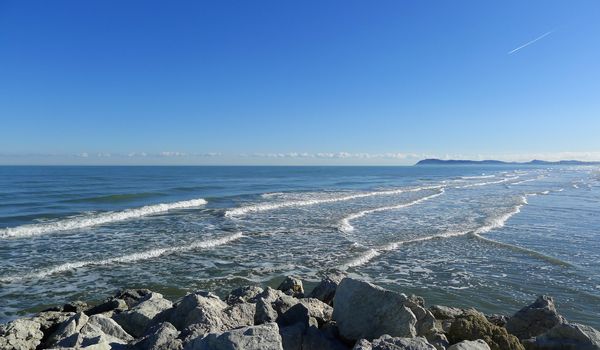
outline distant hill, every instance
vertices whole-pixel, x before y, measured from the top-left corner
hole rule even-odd
[[[548,161],[538,160],[534,160],[527,162],[508,162],[496,160],[453,160],[431,159],[425,159],[416,163],[415,165],[599,165],[600,162],[590,162],[574,160]]]

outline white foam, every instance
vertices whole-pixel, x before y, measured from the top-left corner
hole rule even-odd
[[[519,177],[520,176],[515,176],[513,177],[508,177],[501,180],[495,181],[486,182],[482,182],[471,184],[460,186],[455,187],[457,188],[468,188],[473,187],[484,186],[488,185],[504,183],[509,181],[518,179]]]
[[[8,282],[25,279],[40,279],[52,275],[74,270],[88,266],[103,266],[117,264],[124,264],[157,258],[161,256],[182,252],[190,251],[198,249],[205,249],[222,245],[239,239],[244,236],[239,232],[231,235],[215,239],[195,242],[182,246],[171,247],[154,249],[100,260],[92,260],[61,264],[41,271],[23,275],[6,277],[0,278],[0,281]]]
[[[480,176],[462,176],[461,179],[469,180],[470,179],[478,179],[493,178],[497,176],[493,175],[482,175]]]
[[[435,194],[420,198],[410,202],[392,206],[388,206],[365,210],[352,214],[342,219],[339,224],[338,229],[342,232],[347,233],[353,231],[354,229],[350,222],[354,220],[376,212],[386,211],[399,209],[409,207],[420,203],[439,196],[445,192],[444,188],[440,188],[439,192]]]
[[[170,203],[164,203],[129,209],[117,212],[107,212],[65,219],[57,221],[35,224],[31,224],[8,228],[0,229],[0,238],[25,237],[45,234],[59,231],[63,231],[83,228],[105,224],[120,221],[137,218],[178,209],[190,208],[201,206],[207,203],[205,199],[200,199],[202,198]]]
[[[225,217],[231,217],[243,215],[254,212],[260,212],[273,210],[292,207],[299,207],[316,205],[321,204],[338,202],[375,196],[390,195],[395,195],[407,192],[413,192],[431,189],[441,188],[443,186],[429,186],[425,187],[419,187],[407,189],[406,188],[394,190],[369,192],[336,197],[331,198],[313,199],[290,201],[275,203],[267,203],[252,205],[231,209],[225,212]]]
[[[537,179],[524,179],[526,180],[522,180],[517,182],[512,183],[511,185],[518,185],[529,182],[535,181]]]
[[[511,217],[520,212],[522,207],[527,204],[527,196],[536,194],[528,194],[521,196],[520,201],[515,205],[511,211],[489,221],[484,225],[474,230],[456,231],[451,231],[424,237],[421,237],[413,239],[393,242],[377,249],[372,249],[355,259],[341,266],[342,269],[346,269],[350,267],[356,267],[366,264],[374,258],[382,254],[382,252],[396,250],[401,246],[406,244],[427,241],[435,239],[439,239],[462,236],[469,234],[473,234],[474,236],[481,237],[480,235],[495,229],[503,227],[505,224]]]

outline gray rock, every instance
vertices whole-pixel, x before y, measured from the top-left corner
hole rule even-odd
[[[328,275],[311,291],[310,296],[311,298],[315,298],[329,305],[333,305],[333,301],[337,287],[341,281],[345,276],[341,273],[333,273]]]
[[[540,296],[534,303],[524,308],[519,311],[507,321],[506,326],[507,331],[521,339],[527,339],[542,334],[557,325],[566,322],[564,318],[558,314],[552,298],[548,296]]]
[[[366,282],[345,278],[338,286],[334,300],[333,318],[337,323],[341,337],[352,342],[362,338],[374,339],[386,334],[397,337],[415,337],[417,333],[415,327],[417,319],[411,310],[403,304],[409,300],[405,295],[384,289]]]
[[[0,324],[0,349],[7,350],[33,350],[40,344],[44,335],[40,328],[40,324],[31,320],[23,319],[18,319],[5,324]]]
[[[256,303],[256,297],[264,291],[262,288],[255,286],[245,286],[233,290],[229,294],[225,299],[227,303],[231,305],[239,303],[245,303],[249,302]]]
[[[86,324],[81,328],[81,333],[85,334],[87,332],[102,332],[102,333],[117,339],[122,340],[123,344],[133,340],[133,337],[126,332],[117,322],[107,316],[100,314],[90,316]]]
[[[167,322],[164,322],[153,327],[140,339],[131,345],[133,350],[179,350],[183,349],[183,344],[181,340],[176,338],[179,336],[179,331],[171,324]]]
[[[588,326],[572,323],[559,323],[547,332],[540,336],[527,340],[523,341],[527,349],[538,350],[600,350],[600,332],[593,328]]]
[[[143,335],[145,330],[149,325],[152,319],[160,313],[172,307],[172,302],[166,299],[159,293],[152,292],[145,295],[143,300],[138,300],[136,304],[128,310],[117,314],[113,315],[113,319],[128,333],[137,338]]]
[[[309,316],[315,318],[318,322],[320,326],[327,322],[332,320],[333,316],[333,308],[329,305],[315,298],[303,298],[299,299],[299,303],[303,305],[307,308],[309,312]]]
[[[73,347],[77,345],[79,341],[79,333],[89,319],[88,316],[81,312],[76,314],[75,314],[62,323],[53,334],[50,335],[47,343],[52,346],[59,345],[63,347]]]
[[[428,343],[426,339],[421,337],[408,338],[400,337],[392,337],[388,335],[384,335],[379,338],[369,342],[362,338],[354,347],[353,350],[437,350],[433,345]]]
[[[268,323],[263,325],[245,327],[220,333],[212,333],[202,338],[197,338],[187,344],[184,348],[186,350],[278,350],[283,350],[281,337],[279,333],[279,329],[276,323]]]
[[[484,341],[480,339],[473,341],[465,340],[459,343],[453,345],[448,348],[448,350],[491,350],[488,344]]]
[[[122,312],[127,310],[128,306],[125,300],[117,298],[111,298],[105,302],[91,308],[84,312],[89,316],[102,313],[115,312]]]
[[[256,297],[256,305],[255,324],[260,324],[274,321],[292,307],[300,302],[299,299],[287,295],[281,291],[268,287],[263,292]]]
[[[132,308],[141,302],[147,299],[149,295],[153,293],[151,290],[145,289],[126,289],[118,292],[112,299],[122,299],[126,304],[128,308]]]
[[[281,291],[290,296],[299,297],[299,298],[304,296],[304,290],[302,281],[298,278],[291,276],[287,276],[277,289]]]
[[[302,350],[347,350],[347,347],[338,340],[334,338],[329,336],[325,333],[320,331],[318,328],[312,326],[307,329],[306,333],[303,337],[302,342]]]
[[[284,326],[280,327],[280,335],[282,339],[282,345],[284,350],[302,350],[302,346],[304,334],[306,331],[306,325],[299,323],[297,323],[290,326]]]
[[[260,324],[272,322],[276,321],[278,317],[278,314],[272,306],[271,303],[262,298],[259,298],[256,303],[255,310],[255,319],[254,321],[256,325]]]
[[[170,309],[165,311],[157,320],[163,321],[167,321],[174,325],[178,330],[182,330],[191,325],[199,323],[212,324],[222,324],[221,320],[222,312],[228,305],[217,296],[211,293],[202,291],[198,291],[187,295],[184,297]]]

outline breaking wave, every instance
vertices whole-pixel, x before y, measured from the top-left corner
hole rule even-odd
[[[23,237],[41,235],[54,232],[84,228],[151,215],[166,212],[172,210],[196,207],[204,205],[207,203],[205,199],[199,199],[151,205],[138,208],[127,209],[123,211],[113,212],[109,212],[65,219],[58,221],[35,224],[29,224],[15,227],[0,229],[0,238]]]
[[[244,237],[240,232],[227,236],[210,240],[193,242],[184,246],[180,246],[154,249],[101,260],[92,260],[61,264],[41,271],[23,275],[0,278],[0,281],[8,282],[25,279],[40,279],[52,275],[74,270],[88,266],[103,266],[115,264],[125,264],[143,260],[147,260],[160,257],[160,256],[199,249],[206,249],[226,244]]]

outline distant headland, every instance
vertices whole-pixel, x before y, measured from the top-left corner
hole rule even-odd
[[[497,160],[455,160],[451,159],[447,160],[437,159],[431,158],[433,159],[425,159],[418,162],[414,165],[600,165],[600,162],[590,162],[574,160],[548,161],[538,160],[534,160],[527,162],[508,162]]]

